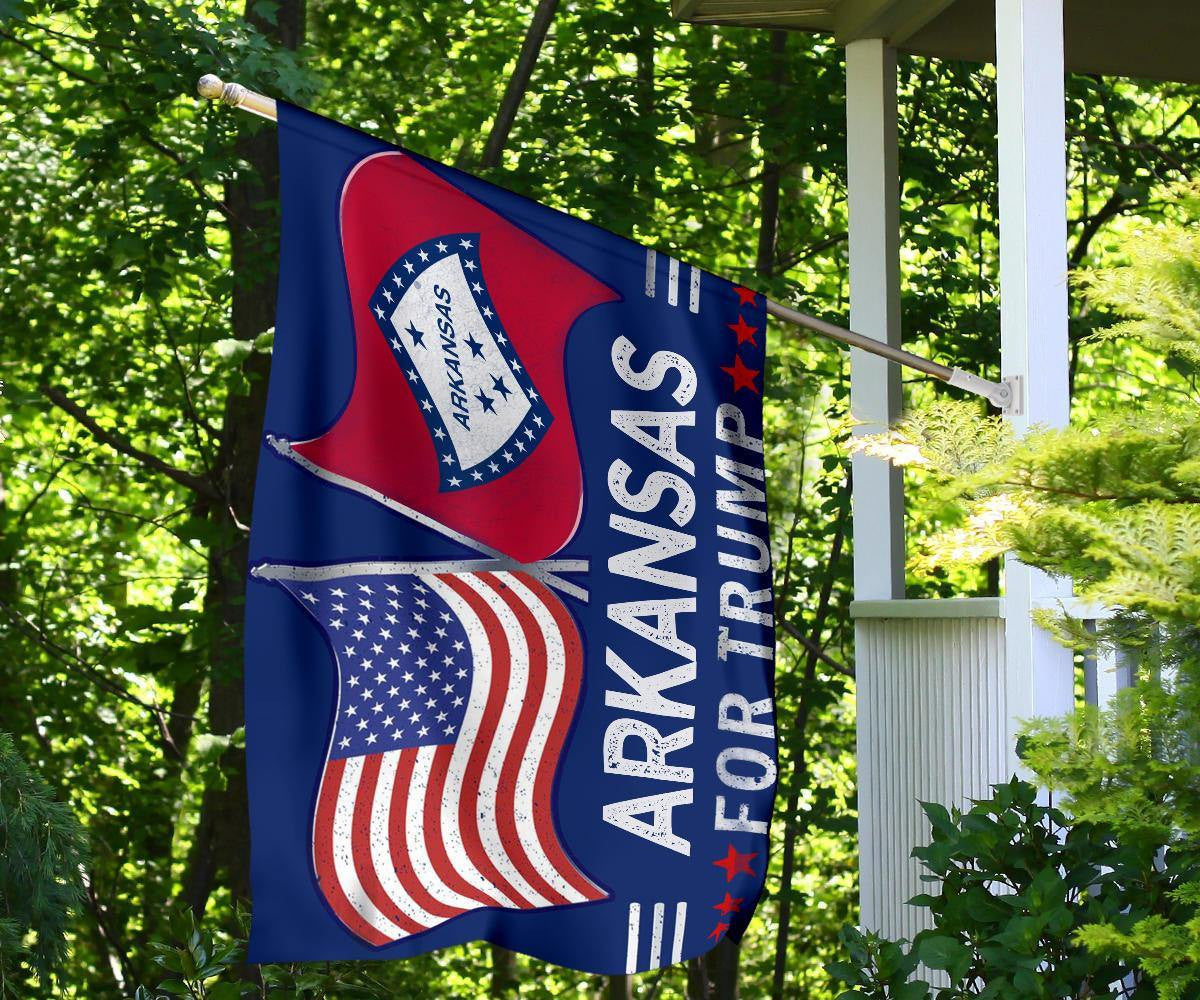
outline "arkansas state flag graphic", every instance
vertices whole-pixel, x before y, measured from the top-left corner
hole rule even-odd
[[[403,957],[480,938],[588,973],[635,973],[684,961],[744,932],[764,887],[776,773],[771,579],[762,437],[765,313],[761,295],[494,186],[290,106],[279,105],[283,236],[276,336],[252,531],[246,638],[246,697],[254,910],[249,957],[256,962]]]

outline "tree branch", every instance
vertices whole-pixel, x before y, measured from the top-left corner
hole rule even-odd
[[[200,496],[213,500],[221,500],[221,495],[211,482],[190,472],[173,466],[135,445],[125,437],[115,431],[106,430],[84,409],[72,400],[59,388],[43,385],[38,388],[44,397],[87,429],[97,441],[107,445],[114,450],[169,478]]]
[[[559,0],[539,0],[490,132],[481,159],[481,167],[488,168],[498,166],[512,126],[527,89],[533,70],[557,8]]]

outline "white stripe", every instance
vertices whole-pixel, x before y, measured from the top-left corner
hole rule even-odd
[[[677,306],[678,300],[679,261],[674,258],[669,258],[668,279],[668,303],[673,306]]]
[[[480,830],[487,856],[519,893],[536,906],[541,907],[552,905],[524,877],[506,848],[499,830],[498,809],[500,775],[524,704],[529,693],[530,657],[528,645],[517,617],[499,595],[477,576],[460,577],[485,602],[498,619],[509,644],[509,679],[501,714],[479,784],[476,811],[480,821]],[[515,819],[521,844],[527,851],[533,835],[531,787],[522,790],[530,795],[528,813],[530,827],[525,830],[519,808]],[[544,698],[538,714],[545,710]]]
[[[656,251],[652,249],[646,249],[646,256],[645,283],[645,293],[647,297],[654,298],[655,294],[656,268]]]
[[[481,904],[477,901],[461,895],[448,886],[437,872],[428,853],[426,841],[425,802],[431,771],[437,748],[433,746],[424,746],[418,749],[409,785],[408,802],[405,827],[408,855],[415,874],[429,893],[440,902],[466,910],[479,909]],[[444,786],[443,802],[448,792]]]
[[[515,575],[499,574],[499,579],[510,587],[513,595],[525,605],[534,618],[546,644],[547,666],[546,686],[520,767],[517,788],[517,822],[522,844],[535,868],[546,881],[572,902],[581,902],[588,899],[572,886],[550,860],[537,836],[534,815],[535,808],[549,809],[550,803],[535,803],[533,796],[538,768],[561,702],[566,673],[566,653],[562,635],[555,620],[540,598]]]
[[[679,963],[682,959],[682,950],[686,920],[687,901],[680,901],[676,908],[672,954],[672,963]]]
[[[447,771],[441,813],[441,830],[449,861],[464,879],[510,908],[516,908],[516,904],[474,867],[463,845],[459,828],[459,803],[472,746],[478,738],[489,691],[492,667],[487,637],[481,622],[466,602],[451,588],[435,577],[422,577],[422,581],[443,599],[463,625],[471,647],[474,664],[471,691],[460,729],[460,737],[455,745]]]
[[[367,923],[391,940],[407,937],[407,933],[382,914],[368,897],[359,880],[354,866],[352,838],[354,805],[361,772],[362,757],[347,758],[336,802],[331,834],[335,872],[340,888],[350,904]]]
[[[690,274],[689,307],[690,313],[699,314],[701,277],[701,273],[700,269],[694,266],[690,266],[689,270]]]
[[[381,757],[371,814],[370,833],[370,843],[371,855],[377,876],[384,890],[399,909],[416,922],[427,928],[443,922],[444,918],[436,917],[428,913],[413,900],[398,879],[391,859],[390,846],[394,832],[390,828],[390,811],[397,767],[400,755],[405,751],[387,751]],[[427,878],[420,881],[427,883]]]
[[[648,969],[656,969],[661,967],[661,950],[664,927],[665,903],[659,902],[654,904],[653,915],[651,945]]]
[[[638,942],[640,919],[640,904],[632,901],[629,906],[628,937],[627,941],[626,974],[634,974],[637,970]]]

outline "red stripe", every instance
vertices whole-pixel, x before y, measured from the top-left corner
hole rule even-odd
[[[551,803],[557,764],[575,713],[583,677],[583,654],[581,640],[573,618],[558,598],[542,583],[525,573],[515,573],[516,577],[537,597],[554,620],[564,645],[565,667],[562,692],[551,729],[542,752],[535,782],[534,803]],[[539,838],[548,857],[563,878],[585,898],[592,900],[606,898],[606,893],[590,882],[567,856],[559,841],[551,810],[538,811],[536,822]]]
[[[403,912],[383,887],[376,870],[372,850],[371,817],[375,801],[375,795],[382,754],[370,754],[363,757],[352,820],[351,851],[355,869],[361,886],[370,900],[382,914],[409,934],[417,933],[428,928]]]
[[[533,908],[533,904],[524,898],[498,870],[488,855],[480,837],[476,802],[483,772],[492,742],[489,737],[497,732],[508,688],[511,670],[509,645],[502,626],[483,598],[461,580],[447,574],[437,577],[463,599],[482,622],[490,648],[492,661],[491,680],[484,712],[479,728],[479,736],[471,749],[460,795],[459,816],[463,842],[468,856],[480,872],[494,884],[520,908]],[[509,810],[502,809],[498,812],[502,818]]]
[[[542,709],[547,685],[547,654],[545,638],[529,608],[516,595],[512,588],[496,579],[493,574],[480,574],[480,578],[493,590],[515,615],[522,630],[528,647],[529,681],[522,702],[521,712],[514,729],[500,775],[498,795],[504,807],[500,819],[500,831],[513,862],[536,891],[552,904],[567,904],[570,900],[545,880],[528,857],[520,840],[517,824],[515,802],[521,764],[529,748],[530,738],[537,716]],[[542,801],[535,797],[533,815],[535,833],[540,841],[543,835],[541,817],[544,810],[538,808]]]
[[[448,919],[467,911],[442,902],[432,896],[412,866],[407,845],[407,823],[412,775],[419,751],[415,748],[409,748],[400,752],[392,793],[389,817],[389,848],[394,868],[399,881],[415,902],[430,914]],[[422,828],[428,828],[429,824],[418,811],[415,834],[422,837]],[[418,803],[418,809],[424,809],[424,803]],[[440,808],[433,810],[440,813]]]
[[[453,744],[436,747],[424,804],[424,831],[426,848],[437,874],[447,886],[465,897],[476,900],[484,907],[500,907],[501,903],[466,881],[448,859],[441,831],[441,812],[445,780],[454,748]],[[458,811],[461,815],[461,786],[450,793],[460,797],[460,806]]]
[[[363,919],[346,897],[337,876],[334,860],[333,820],[338,797],[342,784],[345,767],[344,760],[329,760],[326,765],[319,794],[313,834],[314,864],[318,880],[324,895],[336,915],[353,933],[375,946],[387,945],[391,940]]]

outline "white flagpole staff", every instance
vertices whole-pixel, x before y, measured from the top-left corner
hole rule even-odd
[[[957,368],[948,367],[866,336],[797,311],[767,298],[766,312],[790,324],[807,329],[838,342],[884,358],[892,362],[921,372],[986,399],[1008,415],[1021,414],[1020,377],[994,382]],[[200,78],[197,89],[200,96],[249,112],[272,121],[277,121],[276,101],[236,83],[227,83],[209,73]]]

